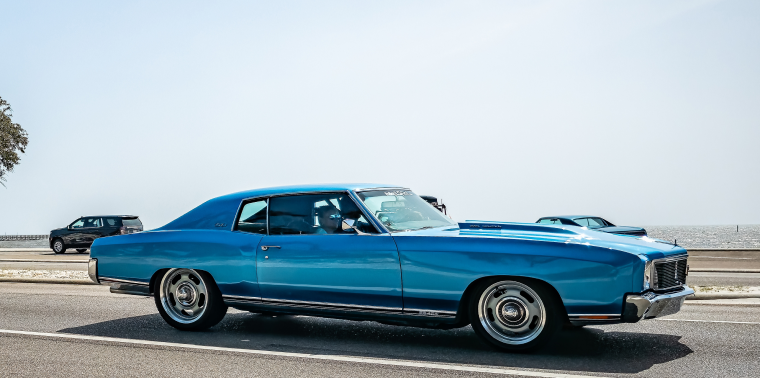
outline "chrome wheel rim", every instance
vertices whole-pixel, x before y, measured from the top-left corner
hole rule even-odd
[[[187,324],[195,322],[202,316],[206,309],[208,296],[206,285],[202,278],[196,271],[189,269],[173,269],[166,273],[161,283],[160,297],[160,301],[167,314],[174,320],[180,323]]]
[[[58,252],[62,251],[63,247],[63,243],[60,241],[56,241],[53,246],[54,251],[57,252]]]
[[[543,331],[546,320],[546,312],[544,304],[536,292],[527,285],[514,281],[502,281],[489,286],[481,295],[478,305],[479,321],[486,331],[497,340],[505,344],[518,345],[527,343],[535,339]]]

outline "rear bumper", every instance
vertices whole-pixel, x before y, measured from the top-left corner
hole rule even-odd
[[[100,283],[98,279],[97,266],[97,258],[91,258],[88,263],[88,274],[91,280],[96,283]]]
[[[663,294],[659,294],[652,292],[630,295],[626,296],[622,317],[622,321],[630,323],[637,322],[642,319],[649,319],[674,314],[680,311],[686,297],[695,293],[694,290],[685,285],[680,291]]]

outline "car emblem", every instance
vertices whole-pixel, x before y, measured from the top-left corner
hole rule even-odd
[[[678,278],[678,261],[676,261],[675,264],[674,274],[674,278],[677,284],[682,284]]]

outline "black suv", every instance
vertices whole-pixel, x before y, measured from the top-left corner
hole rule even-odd
[[[92,245],[93,241],[97,238],[109,236],[127,234],[143,231],[143,225],[137,216],[123,215],[108,215],[104,216],[83,216],[73,222],[65,228],[56,229],[51,231],[49,238],[50,247],[57,254],[61,254],[65,252],[67,248],[75,248],[80,253],[84,253]]]

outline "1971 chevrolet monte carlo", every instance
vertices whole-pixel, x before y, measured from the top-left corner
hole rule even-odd
[[[229,307],[256,312],[269,312],[376,321],[389,324],[449,329],[471,324],[477,335],[493,346],[507,350],[534,350],[547,342],[564,324],[575,325],[631,322],[676,313],[692,290],[685,285],[687,254],[682,247],[647,238],[625,237],[569,226],[470,221],[456,224],[406,187],[365,184],[298,186],[252,190],[223,196],[208,201],[159,229],[144,232],[96,239],[91,249],[89,275],[95,282],[111,285],[111,292],[154,296],[158,311],[168,324],[182,330],[205,330],[221,321]]]

